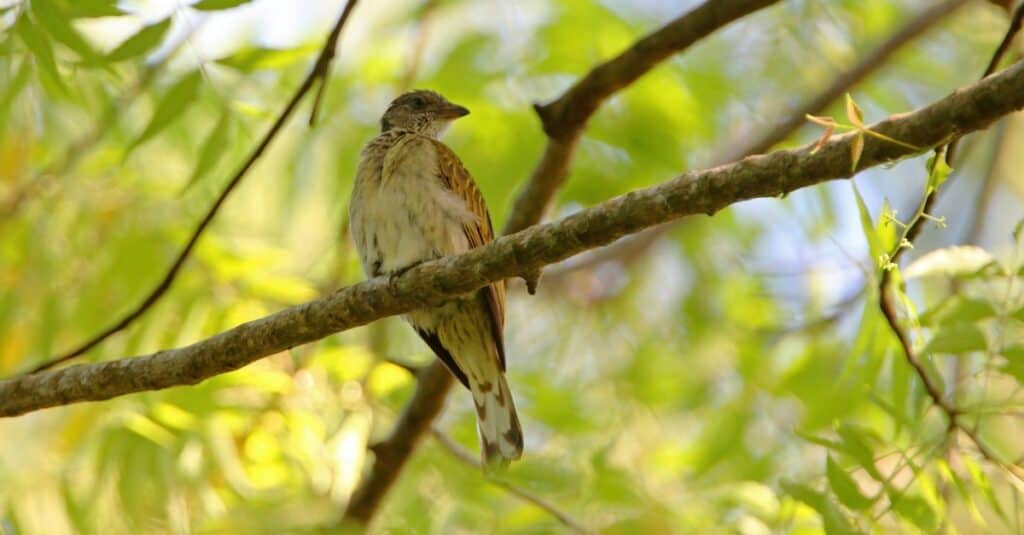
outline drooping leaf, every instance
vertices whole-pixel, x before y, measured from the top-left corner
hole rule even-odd
[[[96,60],[97,54],[93,48],[84,38],[69,22],[70,17],[62,10],[58,4],[46,1],[38,2],[31,3],[33,13],[40,24],[52,37],[74,51],[84,61],[89,62]]]
[[[303,59],[316,52],[320,45],[316,44],[311,44],[288,49],[279,49],[256,47],[244,48],[229,56],[218,59],[217,63],[245,72],[267,69],[279,69]]]
[[[958,355],[975,351],[983,351],[987,349],[987,342],[984,334],[978,326],[972,323],[960,323],[947,325],[937,328],[935,333],[924,348],[924,352],[930,354],[938,353]]]
[[[54,52],[51,42],[38,26],[23,13],[15,24],[15,31],[32,54],[39,68],[57,87],[64,88],[65,86],[57,66]]]
[[[997,312],[991,303],[985,300],[957,295],[942,300],[938,304],[922,313],[918,318],[922,326],[937,326],[960,323],[975,323],[995,316]]]
[[[186,191],[194,185],[209,172],[226,152],[226,144],[228,140],[231,128],[230,114],[226,109],[202,143],[196,165],[190,178],[183,190]]]
[[[830,456],[827,456],[826,473],[830,486],[833,492],[839,499],[842,504],[854,510],[865,510],[874,502],[862,494],[858,486],[852,477]]]
[[[249,2],[251,0],[202,0],[191,6],[195,9],[203,11],[212,11],[228,9],[236,7]]]
[[[904,276],[909,279],[919,277],[939,275],[952,276],[963,276],[975,274],[995,262],[994,257],[984,249],[970,245],[959,245],[938,249],[930,252],[913,261],[904,272]]]
[[[178,81],[166,92],[158,103],[154,112],[143,132],[125,151],[126,155],[165,128],[182,117],[184,111],[195,99],[202,80],[201,74],[197,71],[183,77]]]
[[[927,188],[929,192],[933,192],[939,188],[947,179],[953,170],[946,161],[944,150],[943,152],[934,154],[929,159],[927,163],[927,168],[929,172],[927,184]]]
[[[892,504],[892,508],[900,517],[909,521],[925,533],[935,533],[941,521],[936,512],[921,496],[900,492],[893,487],[889,487],[889,497]]]
[[[112,62],[118,62],[135,58],[148,52],[158,46],[169,29],[171,24],[170,18],[163,21],[144,27],[138,32],[124,41],[107,55],[106,60]]]
[[[123,15],[123,11],[118,8],[119,0],[52,0],[52,3],[59,5],[62,12],[66,13],[69,18],[91,18]]]
[[[783,480],[780,484],[782,490],[795,499],[806,504],[818,512],[821,517],[826,533],[830,535],[850,535],[860,533],[838,506],[823,493],[803,484],[787,480]]]
[[[888,255],[888,250],[884,246],[878,234],[874,223],[866,204],[857,187],[855,182],[851,181],[851,185],[854,193],[857,205],[862,231],[867,241],[872,258],[878,261],[882,255]]]

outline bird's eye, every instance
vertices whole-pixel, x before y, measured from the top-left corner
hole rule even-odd
[[[425,105],[426,103],[422,96],[416,96],[412,98],[411,102],[414,107],[418,109],[422,109]]]

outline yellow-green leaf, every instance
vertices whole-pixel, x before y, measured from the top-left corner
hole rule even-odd
[[[134,58],[148,52],[159,44],[170,27],[171,22],[170,19],[166,19],[161,22],[144,27],[138,32],[123,42],[107,55],[107,60],[113,62],[118,62]]]

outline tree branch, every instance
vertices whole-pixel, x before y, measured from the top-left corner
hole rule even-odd
[[[923,11],[906,23],[849,69],[836,75],[833,83],[792,110],[771,129],[759,136],[727,145],[724,150],[710,159],[712,165],[730,162],[751,155],[765,152],[786,139],[806,123],[806,116],[820,114],[853,87],[884,66],[895,53],[966,4],[968,0],[948,0]],[[548,284],[561,285],[574,273],[613,260],[619,260],[626,264],[631,260],[639,258],[665,234],[675,227],[674,223],[653,228],[603,249],[593,251],[589,258],[582,259],[570,266],[561,266],[555,270],[549,270],[545,277]]]
[[[548,140],[544,153],[525,185],[516,198],[504,228],[505,235],[516,232],[540,222],[554,194],[567,178],[576,146],[588,120],[603,102],[614,93],[632,83],[665,59],[683,50],[731,22],[778,2],[780,0],[709,0],[637,42],[614,58],[593,69],[557,99],[547,104],[535,106]],[[526,281],[529,292],[533,293],[539,276],[538,272],[520,274]]]
[[[111,336],[125,329],[153,306],[169,289],[203,233],[210,224],[227,198],[269,146],[303,98],[312,88],[317,81],[323,79],[321,90],[325,84],[331,61],[334,57],[338,38],[343,27],[358,0],[348,0],[343,11],[328,37],[312,69],[260,142],[227,184],[213,204],[195,228],[185,246],[178,254],[171,266],[157,285],[139,304],[114,324],[68,352],[46,361],[32,369],[29,373],[34,373],[46,370],[84,354]],[[312,124],[316,107],[310,119]]]
[[[535,106],[549,140],[544,153],[513,205],[511,219],[505,224],[504,235],[512,234],[539,222],[554,194],[566,178],[575,147],[587,121],[605,99],[649,71],[659,62],[680,51],[736,19],[774,3],[779,0],[710,0],[697,8],[679,17],[667,25],[640,40],[624,52],[593,69],[555,101],[543,106]],[[394,468],[384,467],[379,472],[375,462],[374,472],[362,485],[375,492],[363,492],[361,487],[349,504],[349,509],[366,523],[406,460],[401,457]],[[435,412],[418,411],[423,420],[410,420],[407,425],[397,425],[385,443],[396,449],[411,452],[413,448],[406,446],[420,440],[420,435],[438,415],[444,404],[431,399]],[[422,390],[444,400],[451,383],[436,384],[422,377],[417,386],[417,396]],[[538,269],[512,274],[523,278],[530,293],[534,293],[540,273]],[[447,371],[438,360],[429,366],[430,377],[439,377]],[[375,477],[379,475],[387,478],[388,485],[379,485]]]
[[[556,221],[500,238],[485,246],[417,266],[397,278],[379,277],[346,288],[333,294],[239,326],[191,345],[140,357],[68,367],[0,382],[0,416],[13,416],[44,408],[84,401],[102,400],[134,392],[191,384],[243,366],[265,356],[388,316],[437,305],[455,296],[462,295],[494,282],[553,263],[651,226],[689,215],[714,213],[734,203],[755,198],[777,197],[814,184],[852,176],[850,152],[856,132],[834,137],[820,147],[809,146],[752,157],[712,169],[688,172],[661,184],[619,196]],[[868,127],[873,131],[901,142],[897,144],[866,136],[856,171],[914,155],[904,144],[924,148],[933,147],[961,135],[984,128],[1000,117],[1024,107],[1024,61],[913,112],[896,115]]]
[[[892,279],[892,270],[884,269],[878,287],[879,297],[879,307],[888,325],[900,344],[905,359],[917,375],[933,404],[942,411],[947,421],[949,435],[961,432],[971,440],[981,455],[989,461],[1005,470],[1020,481],[1024,483],[1024,468],[1001,460],[981,439],[977,432],[962,422],[962,411],[952,402],[946,400],[941,390],[925,369],[913,345],[909,334],[900,325],[891,289]],[[907,248],[902,243],[912,244],[923,229],[927,218],[923,216],[930,212],[936,200],[937,191],[929,188],[922,199],[918,211],[904,233],[899,244],[888,261],[895,264]],[[1013,13],[1006,33],[991,58],[982,76],[983,80],[993,73],[1009,49],[1009,45],[1020,31],[1024,17],[1024,3],[1021,3]],[[940,165],[943,159],[952,165],[955,157],[956,148],[961,135],[956,135],[944,146],[936,151],[933,167],[929,172],[935,172],[934,166]]]

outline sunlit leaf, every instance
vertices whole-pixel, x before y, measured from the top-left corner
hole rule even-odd
[[[943,300],[933,307],[922,313],[919,317],[920,323],[925,326],[936,326],[960,323],[975,323],[996,316],[997,312],[991,303],[985,300],[967,297],[960,295],[955,295]]]
[[[889,495],[893,510],[901,517],[909,521],[925,533],[934,533],[939,525],[941,521],[938,515],[926,501],[920,496],[899,492],[892,490]]]
[[[128,148],[126,154],[181,118],[186,110],[194,101],[202,81],[201,74],[197,71],[183,77],[170,87],[157,104],[153,114],[144,130]]]
[[[38,2],[31,3],[33,13],[44,29],[55,39],[74,51],[83,61],[93,61],[97,56],[96,51],[69,22],[69,16],[60,8],[58,4],[46,1]]]
[[[926,345],[923,351],[929,354],[938,353],[958,355],[975,351],[985,351],[987,347],[987,342],[983,332],[977,325],[969,323],[943,325],[937,328],[935,333]]]
[[[252,0],[202,0],[190,6],[195,9],[205,11],[211,11],[228,9],[242,5],[247,3]]]
[[[171,25],[171,19],[166,19],[158,23],[143,27],[140,31],[130,37],[113,50],[107,55],[106,60],[112,62],[117,62],[135,58],[150,51],[160,44]]]
[[[858,189],[855,182],[851,181],[851,184],[857,205],[860,223],[862,231],[868,244],[870,253],[873,259],[877,260],[883,255],[888,255],[889,251],[884,246],[877,232],[876,227],[865,202]]]
[[[206,138],[202,142],[196,164],[192,174],[182,192],[186,191],[198,182],[210,171],[214,168],[217,163],[227,151],[227,145],[231,128],[231,120],[230,115],[226,109]]]
[[[995,262],[994,256],[978,246],[964,245],[943,248],[932,251],[913,261],[903,272],[905,277],[909,279],[913,278],[938,275],[953,276],[973,275]]]
[[[863,114],[860,108],[853,99],[851,95],[848,92],[845,96],[845,107],[847,119],[854,125],[858,127],[864,127]]]
[[[218,59],[217,63],[246,72],[267,69],[280,69],[296,62],[307,58],[321,48],[319,44],[310,44],[302,46],[286,49],[258,48],[245,48],[229,56]]]
[[[860,533],[840,509],[824,494],[810,487],[793,481],[783,480],[780,484],[783,490],[789,495],[816,510],[820,515],[827,534],[832,535],[846,535]]]
[[[851,140],[850,148],[851,172],[856,171],[864,148],[864,134],[858,131]]]
[[[15,31],[22,41],[31,52],[37,65],[46,76],[58,87],[64,88],[64,82],[58,70],[53,48],[49,40],[36,24],[29,20],[27,14],[22,14],[15,24]]]
[[[829,484],[833,492],[839,499],[842,504],[854,510],[863,510],[869,507],[873,502],[862,494],[858,486],[851,476],[837,464],[831,455],[827,457],[826,472]]]

